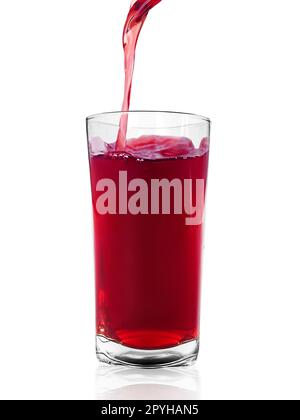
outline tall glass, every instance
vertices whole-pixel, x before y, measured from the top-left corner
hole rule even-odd
[[[96,295],[96,350],[99,360],[106,363],[151,367],[177,366],[190,365],[197,359],[199,348],[199,333],[203,224],[209,150],[210,121],[197,115],[181,113],[140,111],[128,113],[126,150],[117,150],[116,145],[122,113],[108,113],[87,117],[88,141],[94,221]]]

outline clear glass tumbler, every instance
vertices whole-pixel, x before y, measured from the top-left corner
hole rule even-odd
[[[128,118],[126,147],[122,150],[116,147],[122,113],[106,113],[87,117],[88,141],[94,222],[96,294],[96,352],[100,361],[115,364],[149,367],[180,366],[192,364],[197,358],[199,349],[199,336],[203,222],[209,151],[210,122],[207,118],[187,113],[133,111],[126,114]]]

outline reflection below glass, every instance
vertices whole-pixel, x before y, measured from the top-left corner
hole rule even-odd
[[[142,369],[130,367],[119,367],[100,365],[96,371],[96,399],[101,400],[200,400],[200,378],[196,367],[174,368],[154,370]]]

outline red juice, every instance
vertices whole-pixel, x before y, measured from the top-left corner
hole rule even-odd
[[[124,64],[125,74],[124,95],[121,113],[100,114],[88,118],[88,135],[94,223],[96,294],[96,349],[99,360],[110,363],[156,367],[161,366],[185,366],[196,360],[199,347],[199,331],[203,228],[203,217],[208,166],[210,121],[197,115],[155,112],[129,112],[136,48],[140,33],[149,11],[162,0],[132,0],[123,33]]]
[[[91,155],[90,162],[94,217],[96,269],[96,295],[97,335],[103,336],[128,347],[147,350],[168,348],[199,338],[199,310],[203,225],[186,226],[186,214],[174,214],[172,206],[170,214],[118,214],[99,215],[96,202],[101,194],[96,187],[100,179],[113,179],[118,191],[120,172],[127,173],[128,183],[134,179],[144,179],[149,186],[152,179],[180,180],[183,184],[185,179],[195,180],[203,179],[206,186],[208,163],[208,139],[203,139],[199,149],[195,149],[192,142],[185,138],[171,138],[155,136],[144,136],[137,139],[127,140],[125,152],[115,152],[115,145],[107,146],[107,151],[98,155]],[[118,195],[116,192],[116,209],[120,204]],[[128,192],[128,201],[133,193]],[[149,204],[151,198],[149,190]]]

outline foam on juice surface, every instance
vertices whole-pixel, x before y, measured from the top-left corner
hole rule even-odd
[[[153,160],[182,158],[201,156],[208,152],[209,148],[209,142],[206,137],[201,140],[199,148],[195,148],[193,143],[189,138],[183,137],[160,136],[156,135],[148,136],[145,135],[138,138],[127,139],[125,149],[121,152],[116,152],[116,148],[115,143],[107,144],[97,137],[92,140],[91,148],[94,155],[106,155],[114,158],[121,157],[132,157],[138,159]]]

